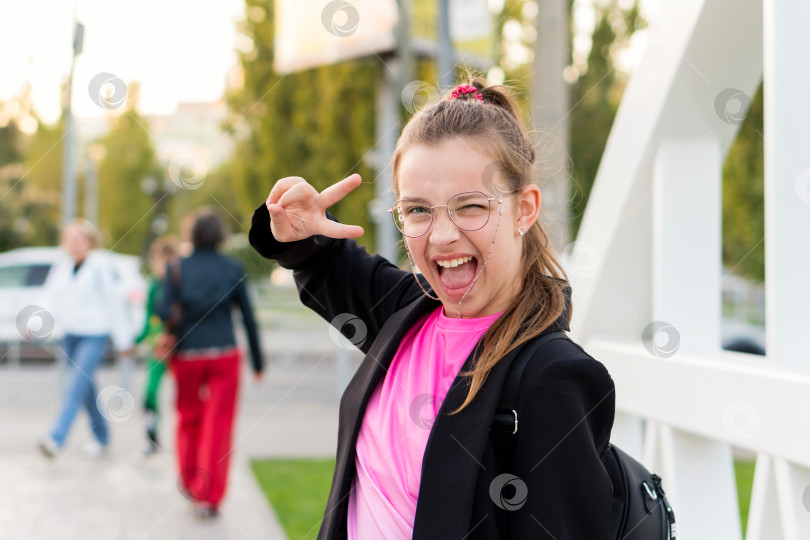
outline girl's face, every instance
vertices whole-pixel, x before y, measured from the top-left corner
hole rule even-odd
[[[446,317],[459,317],[458,305],[462,297],[461,314],[464,318],[485,316],[503,311],[518,292],[522,281],[521,257],[523,240],[517,229],[521,226],[527,231],[537,217],[540,205],[539,187],[530,184],[517,193],[503,197],[503,212],[497,235],[498,200],[490,201],[490,218],[483,228],[473,231],[462,230],[450,220],[446,207],[434,208],[434,217],[428,233],[416,238],[404,237],[413,260],[443,304]],[[400,162],[398,179],[399,199],[423,199],[431,205],[445,205],[451,197],[462,192],[479,191],[490,197],[497,195],[492,180],[484,181],[491,175],[493,159],[465,139],[453,137],[434,147],[415,146],[405,151]],[[502,193],[512,191],[496,176],[494,184],[499,185]],[[486,266],[468,293],[464,295],[486,261]],[[449,261],[458,265],[447,269]]]
[[[85,259],[92,248],[92,244],[82,229],[79,225],[68,225],[65,229],[62,235],[62,241],[61,243],[63,247],[74,261],[80,262]]]
[[[167,262],[164,256],[155,256],[150,259],[150,267],[153,273],[157,278],[161,280],[165,277],[166,271]]]

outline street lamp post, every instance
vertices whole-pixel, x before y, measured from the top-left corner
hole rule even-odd
[[[450,30],[450,9],[449,0],[439,0],[438,23],[438,62],[439,80],[440,88],[444,90],[452,87],[455,82],[454,50]]]
[[[75,25],[73,44],[73,53],[65,100],[65,111],[63,166],[62,201],[62,221],[63,225],[75,218],[76,214],[77,187],[76,170],[76,144],[71,106],[73,77],[76,58],[82,52],[83,44],[84,26],[76,20]]]

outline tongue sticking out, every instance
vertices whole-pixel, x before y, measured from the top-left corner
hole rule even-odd
[[[456,289],[467,286],[473,281],[475,269],[475,259],[456,267],[448,268],[440,267],[440,279],[445,288],[452,289]]]

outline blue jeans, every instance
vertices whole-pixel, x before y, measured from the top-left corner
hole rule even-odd
[[[109,442],[107,424],[96,404],[97,393],[94,378],[94,373],[102,361],[108,339],[108,335],[76,335],[66,334],[64,338],[64,351],[68,359],[69,370],[67,380],[67,386],[62,401],[60,411],[50,433],[51,437],[58,446],[62,447],[79,408],[85,407],[90,417],[91,427],[94,434],[99,443],[106,446]]]

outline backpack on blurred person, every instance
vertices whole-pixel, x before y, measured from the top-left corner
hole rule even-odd
[[[177,331],[183,315],[182,306],[178,298],[180,281],[180,267],[179,262],[175,261],[169,268],[169,275],[174,293],[174,297],[172,301],[170,318],[165,321],[163,329],[156,337],[154,343],[152,351],[153,356],[163,362],[168,362],[172,355],[177,344]]]

